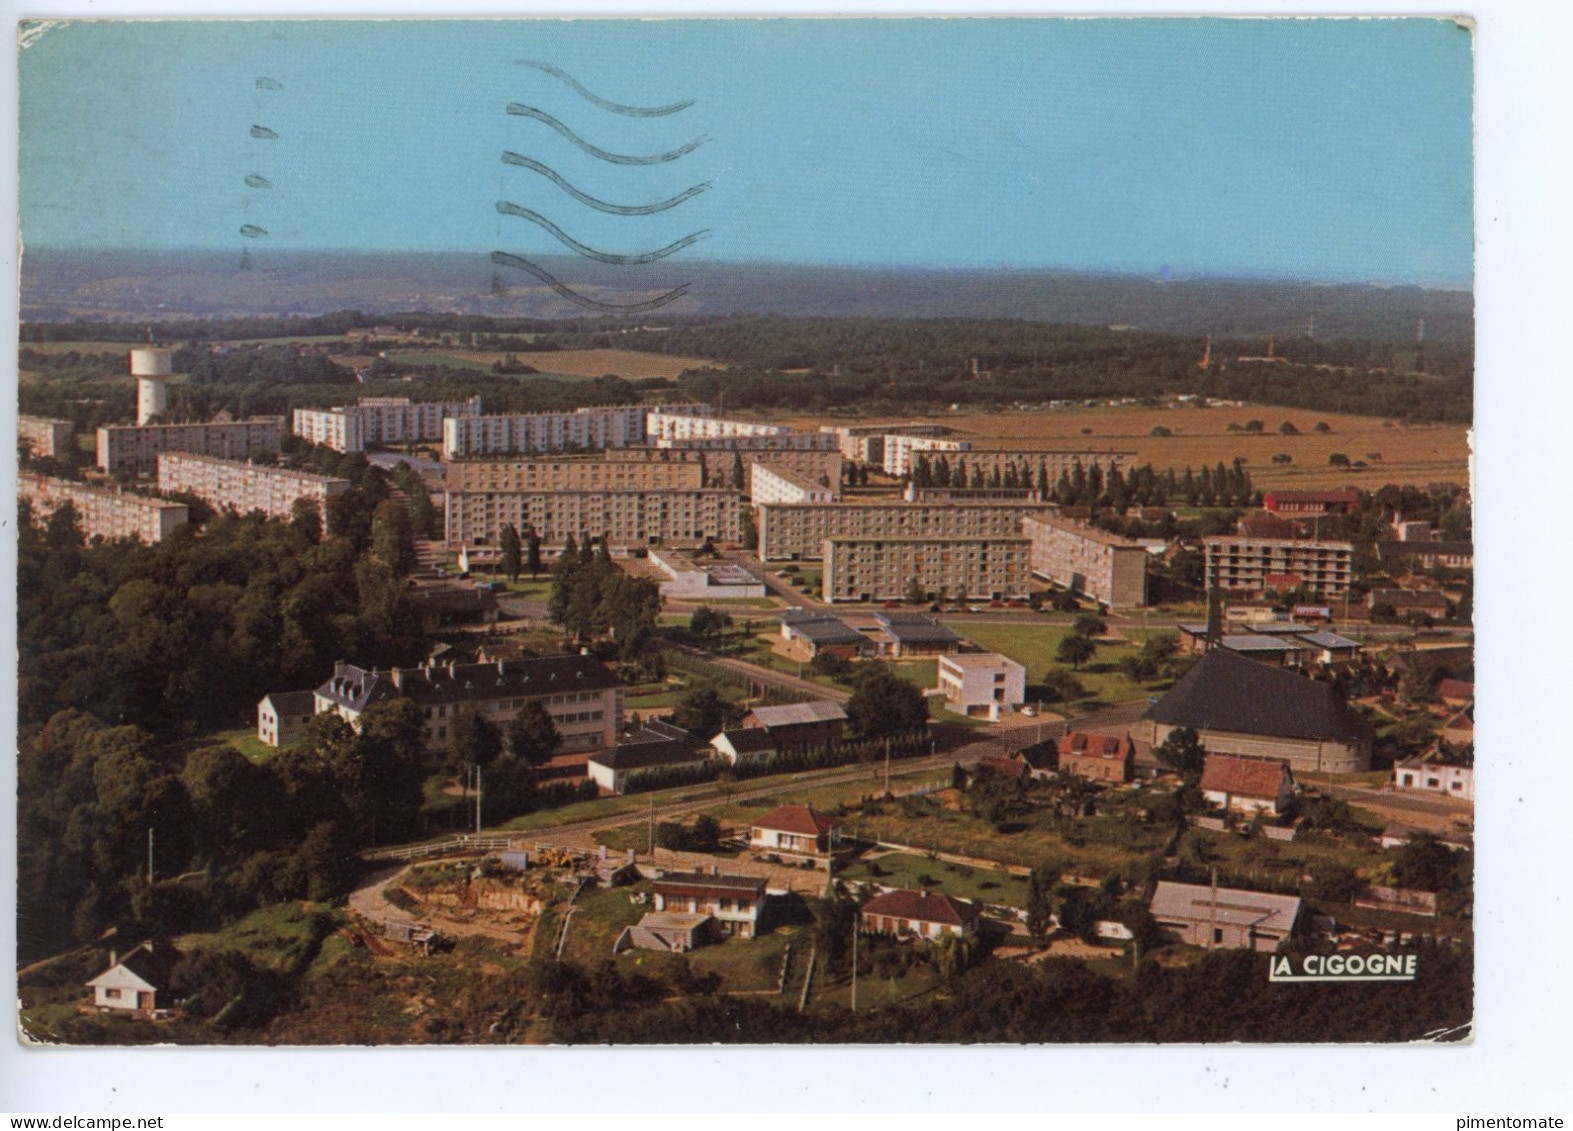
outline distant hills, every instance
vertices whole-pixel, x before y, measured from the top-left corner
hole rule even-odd
[[[687,262],[634,269],[604,266],[579,259],[543,257],[540,264],[585,293],[606,302],[633,303],[687,281],[688,294],[638,321],[651,325],[665,316],[750,313],[795,316],[1016,319],[1231,337],[1284,335],[1412,341],[1422,318],[1428,342],[1469,342],[1473,336],[1473,293],[1463,290],[1228,279],[1162,280],[1133,276],[1018,270],[909,270]],[[522,273],[501,269],[505,292],[493,293],[493,268],[485,253],[266,253],[255,255],[250,270],[240,270],[238,254],[206,252],[88,252],[28,249],[20,279],[22,321],[169,319],[324,313],[351,308],[368,314],[421,311],[570,319],[586,313]]]

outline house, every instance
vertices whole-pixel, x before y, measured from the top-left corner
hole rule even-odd
[[[1473,754],[1452,753],[1439,746],[1395,764],[1393,772],[1394,789],[1437,793],[1473,802]]]
[[[1159,927],[1175,932],[1183,942],[1209,949],[1244,949],[1273,953],[1299,929],[1303,903],[1298,897],[1254,892],[1248,890],[1159,881],[1148,906]]]
[[[271,692],[258,703],[258,739],[264,744],[275,747],[289,746],[300,738],[315,712],[315,697],[312,691]]]
[[[1357,660],[1363,649],[1363,644],[1330,632],[1302,634],[1299,639],[1301,645],[1300,660],[1301,664],[1320,664],[1330,666],[1352,663]]]
[[[802,703],[755,707],[745,715],[741,725],[746,729],[760,728],[767,732],[777,750],[799,749],[836,745],[842,738],[847,716],[841,703],[829,699]]]
[[[1085,732],[1071,732],[1057,742],[1058,770],[1063,775],[1073,775],[1093,781],[1123,783],[1132,780],[1134,765],[1134,744],[1129,734],[1123,737]]]
[[[1442,741],[1453,746],[1474,746],[1474,731],[1473,720],[1474,708],[1472,704],[1460,710],[1443,724],[1440,734]]]
[[[704,913],[670,912],[647,912],[637,924],[625,927],[613,944],[613,954],[619,954],[630,949],[648,950],[663,953],[681,954],[714,939],[719,933],[714,918]]]
[[[894,659],[952,654],[958,652],[963,638],[952,629],[918,613],[885,611],[875,613],[874,618],[880,629],[876,640],[881,654]]]
[[[753,849],[806,856],[834,853],[840,846],[842,821],[816,811],[809,805],[785,805],[751,822],[749,845]]]
[[[1036,742],[1013,755],[1025,764],[1024,775],[1034,781],[1047,781],[1057,772],[1058,764],[1057,746],[1054,740],[1050,739]]]
[[[150,1019],[154,1017],[170,1004],[170,972],[183,955],[172,947],[149,940],[129,952],[122,958],[111,950],[109,968],[85,984],[93,990],[93,1007],[101,1011],[115,1011]],[[164,1005],[160,1006],[159,997],[164,994]]]
[[[1157,746],[1176,728],[1195,729],[1203,746],[1211,753],[1251,755],[1281,759],[1296,770],[1335,773],[1360,772],[1369,768],[1374,733],[1369,723],[1348,704],[1335,686],[1248,659],[1226,649],[1216,648],[1206,653],[1169,691],[1143,714],[1146,741]]]
[[[978,763],[979,769],[1012,780],[1018,780],[1031,777],[1032,769],[1028,762],[1020,753],[1006,755],[1000,754],[990,754],[982,756]]]
[[[1438,590],[1377,589],[1371,591],[1368,597],[1368,608],[1374,612],[1381,607],[1390,608],[1395,616],[1404,616],[1412,613],[1444,618],[1448,614],[1449,603],[1445,595]]]
[[[1263,497],[1263,509],[1269,513],[1287,517],[1294,516],[1348,514],[1358,507],[1362,494],[1352,487],[1325,491],[1303,490],[1276,490],[1265,493]]]
[[[673,771],[692,770],[696,777],[710,765],[710,759],[706,750],[685,730],[659,719],[651,719],[635,730],[625,733],[616,748],[592,755],[587,762],[587,774],[604,792],[623,794],[642,777],[665,774]]]
[[[784,653],[794,659],[808,661],[823,653],[840,658],[850,660],[871,652],[874,646],[870,639],[830,613],[794,608],[783,613],[780,619]]]
[[[936,940],[946,935],[966,937],[976,934],[981,912],[976,904],[940,893],[921,890],[895,889],[875,896],[860,908],[861,928],[865,933]]]
[[[727,876],[714,872],[706,874],[696,867],[692,873],[671,872],[656,880],[653,887],[655,911],[703,914],[713,917],[721,934],[734,937],[755,937],[759,931],[766,897],[766,880],[757,877]]]
[[[1299,655],[1299,646],[1279,637],[1250,633],[1223,635],[1218,642],[1218,646],[1258,662],[1280,667],[1286,666],[1291,656]]]
[[[710,744],[717,756],[734,766],[766,762],[779,752],[775,741],[766,729],[758,727],[726,730],[714,737]]]
[[[1294,795],[1295,785],[1292,773],[1287,763],[1272,759],[1208,753],[1199,787],[1207,800],[1229,812],[1251,817],[1264,812],[1275,816],[1285,811]]]
[[[1376,543],[1376,556],[1385,569],[1406,568],[1411,571],[1429,571],[1438,567],[1464,570],[1473,569],[1473,543],[1468,541],[1427,540],[1423,541],[1380,541]]]
[[[958,714],[998,721],[1002,713],[1019,707],[1025,700],[1025,666],[999,653],[960,653],[938,657],[938,683],[949,708]]]
[[[1446,704],[1453,707],[1466,707],[1474,702],[1474,685],[1473,681],[1447,677],[1440,680],[1437,685],[1436,691],[1441,700]]]

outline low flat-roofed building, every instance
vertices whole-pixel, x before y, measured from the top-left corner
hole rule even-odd
[[[411,591],[408,595],[421,621],[422,630],[429,633],[456,626],[495,624],[500,618],[500,610],[493,592],[474,586],[466,588],[424,588]]]
[[[1030,540],[1019,537],[972,538],[890,537],[839,537],[825,538],[821,554],[823,563],[821,589],[825,601],[833,603],[902,600],[915,585],[922,593],[951,597],[965,595],[987,601],[1026,597],[1030,589]]]
[[[999,653],[958,653],[953,655],[941,655],[938,660],[938,684],[950,709],[959,714],[997,721],[1003,713],[1016,709],[1025,701],[1025,666]]]
[[[1360,505],[1361,492],[1354,488],[1326,490],[1270,490],[1263,495],[1263,507],[1267,512],[1283,516],[1349,514]]]
[[[1022,533],[1031,540],[1031,567],[1033,574],[1075,593],[1085,595],[1111,608],[1138,607],[1146,603],[1146,567],[1148,555],[1141,543],[1087,525],[1071,522],[1046,513],[1027,515],[1022,519]]]
[[[1287,666],[1292,658],[1300,656],[1299,644],[1277,637],[1251,633],[1225,634],[1218,642],[1218,646],[1256,661],[1277,666]]]
[[[1439,590],[1425,589],[1420,590],[1400,589],[1374,589],[1368,595],[1368,606],[1372,611],[1386,607],[1399,616],[1415,613],[1437,617],[1446,617],[1449,605],[1446,595]]]
[[[952,654],[959,652],[963,637],[953,629],[920,613],[897,611],[882,611],[874,614],[874,618],[879,627],[875,642],[880,654],[896,659],[924,656]]]
[[[1354,662],[1360,656],[1364,647],[1361,643],[1330,632],[1318,632],[1301,635],[1298,639],[1302,650],[1301,655],[1303,663],[1317,663],[1330,666]]]
[[[1466,541],[1384,541],[1376,543],[1377,560],[1387,569],[1406,568],[1412,571],[1429,571],[1436,568],[1467,570],[1473,568],[1473,543]]]
[[[650,550],[648,558],[667,578],[658,584],[662,598],[685,601],[705,601],[756,598],[767,597],[767,590],[763,582],[743,566],[728,562],[700,563],[674,551]]]
[[[96,487],[73,481],[23,473],[17,477],[18,496],[29,501],[40,516],[51,515],[58,507],[70,503],[86,539],[99,538],[109,541],[126,538],[137,538],[150,544],[158,542],[190,519],[187,505],[138,494],[116,487]]]
[[[1159,881],[1148,907],[1159,927],[1175,932],[1183,942],[1209,949],[1242,949],[1270,953],[1279,949],[1299,929],[1303,904],[1298,897],[1249,891],[1240,889]]]
[[[781,614],[781,637],[786,642],[783,649],[791,658],[807,661],[822,653],[846,659],[853,659],[873,651],[875,645],[870,639],[829,612],[804,609],[788,609]]]

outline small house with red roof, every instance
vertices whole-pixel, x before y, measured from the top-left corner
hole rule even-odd
[[[820,855],[836,852],[840,848],[842,823],[838,819],[818,812],[808,805],[785,805],[752,822],[750,832],[750,847],[758,850],[807,856]]]
[[[1226,754],[1207,754],[1199,787],[1208,801],[1228,811],[1250,817],[1263,812],[1277,816],[1286,809],[1294,795],[1295,783],[1288,763],[1275,759]]]
[[[863,905],[860,911],[860,922],[864,933],[935,940],[947,935],[967,937],[976,933],[981,912],[977,904],[943,894],[924,890],[895,889],[876,896]]]
[[[1073,775],[1099,782],[1125,783],[1132,779],[1134,764],[1134,743],[1128,734],[1123,737],[1085,732],[1071,732],[1057,742],[1059,772],[1063,775]]]

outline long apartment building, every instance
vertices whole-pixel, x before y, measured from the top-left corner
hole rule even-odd
[[[1147,551],[1140,543],[1095,528],[1045,513],[1024,517],[1021,531],[1031,541],[1031,569],[1034,574],[1075,593],[1086,595],[1113,609],[1137,607],[1146,604],[1146,573]]]
[[[826,506],[814,504],[771,504],[757,508],[760,559],[765,560],[813,560],[819,557],[826,538],[949,538],[976,539],[1018,537],[1023,516],[1045,510],[1042,504],[1030,502],[992,502],[984,504],[932,504],[897,502],[870,502]]]
[[[1096,465],[1105,475],[1114,468],[1124,469],[1135,463],[1135,451],[1107,450],[1024,450],[968,449],[957,452],[931,450],[927,454],[931,471],[947,471],[953,480],[965,480],[954,485],[981,488],[1010,485],[1037,488],[1041,482],[1051,491],[1062,474],[1073,475],[1078,464],[1088,473]],[[910,474],[916,467],[915,455],[906,472],[894,474]]]
[[[698,489],[602,490],[564,490],[521,492],[447,491],[445,512],[447,544],[452,547],[498,547],[503,528],[511,524],[519,533],[532,526],[545,546],[562,546],[568,537],[605,537],[613,548],[632,548],[666,544],[695,546],[708,540],[736,542],[741,538],[741,496],[731,489]]]
[[[1346,541],[1326,541],[1254,538],[1234,536],[1209,538],[1205,542],[1205,577],[1207,584],[1226,591],[1303,590],[1320,597],[1336,597],[1347,593],[1352,575],[1353,545]]]
[[[938,453],[955,454],[972,450],[972,441],[951,439],[930,435],[888,434],[884,437],[881,456],[883,469],[888,475],[903,476],[910,474],[920,453],[934,454]]]
[[[315,713],[336,712],[356,727],[366,708],[405,697],[422,709],[426,750],[433,755],[449,751],[455,736],[453,723],[462,706],[471,706],[502,730],[528,701],[540,702],[551,717],[561,737],[549,773],[563,755],[577,755],[581,775],[587,754],[615,747],[622,727],[623,687],[615,675],[593,656],[559,655],[475,663],[429,663],[418,668],[368,669],[341,662],[335,663],[333,675],[313,692]]]
[[[646,425],[646,438],[658,447],[676,441],[786,435],[793,431],[789,427],[713,417],[707,413],[701,414],[682,412],[672,407],[649,413]]]
[[[47,515],[66,503],[70,503],[87,538],[99,537],[108,540],[138,538],[150,544],[157,542],[188,521],[188,506],[112,488],[100,488],[71,481],[25,474],[18,477],[18,495],[30,502],[39,514]]]
[[[55,458],[66,452],[72,444],[75,429],[73,423],[69,421],[18,415],[18,438],[28,446],[33,456]]]
[[[351,488],[350,480],[284,468],[257,465],[182,452],[164,452],[158,456],[158,484],[160,491],[189,492],[218,508],[231,507],[243,515],[257,509],[270,517],[289,518],[295,501],[303,498],[315,501],[320,514],[326,515],[328,500]]]
[[[896,537],[890,538],[834,537],[825,539],[822,548],[822,595],[827,602],[883,601],[901,599],[915,582],[925,593],[952,596],[961,594],[991,600],[1024,597],[1030,590],[1030,540],[1020,537],[964,538]]]
[[[883,465],[886,436],[914,436],[943,437],[953,430],[947,426],[936,424],[871,424],[867,425],[822,425],[820,431],[835,435],[842,454],[847,459],[871,465]]]
[[[794,504],[832,504],[839,501],[839,475],[835,478],[826,477],[824,482],[797,474],[792,471],[758,463],[750,468],[750,501],[755,506],[777,503]]]
[[[689,418],[709,415],[710,407],[700,402],[677,405],[643,405],[589,406],[570,411],[455,417],[443,422],[442,455],[445,460],[500,454],[578,450],[600,450],[642,445],[647,441],[647,418],[658,412],[679,413]]]
[[[455,417],[475,417],[481,413],[481,399],[477,397],[451,402],[417,402],[401,397],[361,398],[356,404],[322,409],[295,409],[293,419],[293,433],[313,443],[324,445],[341,452],[357,452],[376,445],[437,441],[443,439],[443,421]]]
[[[473,492],[520,492],[562,490],[597,490],[699,489],[705,485],[705,465],[691,453],[629,447],[594,455],[558,455],[547,458],[499,458],[453,461],[446,465],[445,482],[448,491]]]
[[[824,433],[783,430],[778,432],[742,435],[693,436],[686,438],[651,439],[659,447],[710,452],[742,452],[745,459],[751,454],[759,456],[788,451],[807,451],[840,453],[836,435]]]
[[[277,452],[285,432],[285,417],[259,417],[240,421],[147,425],[119,425],[100,427],[97,433],[97,464],[105,472],[152,473],[156,471],[158,456],[164,452],[185,452],[241,461],[259,452]]]

